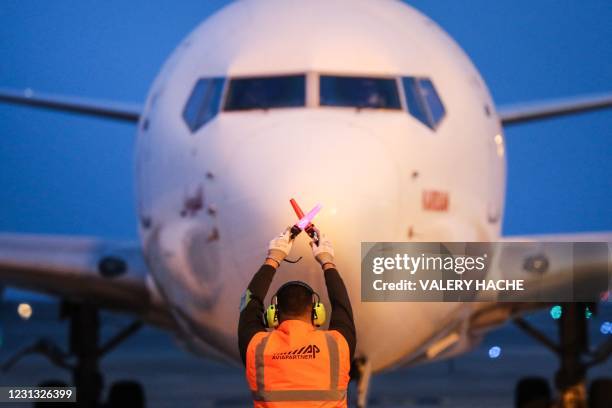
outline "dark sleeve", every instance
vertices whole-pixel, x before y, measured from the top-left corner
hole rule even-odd
[[[332,308],[330,319],[329,330],[336,330],[342,334],[348,343],[351,361],[353,360],[356,343],[356,332],[353,317],[352,309],[346,288],[342,279],[336,269],[331,268],[326,270],[324,273],[328,294]]]
[[[243,297],[238,327],[238,345],[243,364],[246,364],[246,353],[248,345],[253,336],[258,332],[267,330],[262,321],[262,316],[264,309],[264,299],[274,276],[276,269],[269,265],[264,264],[253,277]]]

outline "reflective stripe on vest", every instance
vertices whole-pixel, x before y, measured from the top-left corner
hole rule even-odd
[[[338,390],[339,370],[340,366],[338,345],[335,338],[329,333],[325,333],[329,354],[329,362],[330,382],[329,389],[323,390],[286,390],[266,391],[264,388],[264,351],[270,335],[264,337],[260,343],[256,346],[255,353],[256,381],[257,389],[252,392],[253,399],[257,401],[275,402],[286,401],[340,401],[346,398],[347,390]]]

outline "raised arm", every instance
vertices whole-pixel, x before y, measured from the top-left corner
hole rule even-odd
[[[356,333],[350,300],[344,283],[334,263],[334,254],[332,245],[325,235],[320,235],[319,246],[312,244],[313,254],[322,267],[324,274],[328,295],[332,309],[330,319],[329,330],[336,330],[341,333],[348,343],[351,361],[353,360],[356,343]]]
[[[240,314],[238,328],[238,345],[243,364],[246,362],[246,353],[248,345],[253,336],[258,332],[266,330],[262,318],[264,310],[264,300],[269,288],[277,268],[290,251],[293,242],[290,236],[290,232],[287,230],[269,242],[268,254],[264,263],[252,278],[246,290],[243,294],[240,307]]]

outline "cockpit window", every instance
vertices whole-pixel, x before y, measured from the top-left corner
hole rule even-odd
[[[401,109],[401,106],[396,79],[365,77],[339,76],[332,76],[320,75],[320,106],[329,106],[381,109]]]
[[[257,77],[230,79],[223,111],[235,111],[259,109],[268,109],[305,106],[306,98],[306,92],[305,75],[289,75],[283,76]]]
[[[439,97],[431,80],[426,78],[404,77],[402,80],[408,108],[411,115],[430,128],[435,130],[445,114],[445,109]]]
[[[196,131],[205,124],[216,116],[219,110],[221,97],[223,89],[224,78],[203,78],[198,80],[187,102],[183,111],[183,117],[186,123],[192,132]]]

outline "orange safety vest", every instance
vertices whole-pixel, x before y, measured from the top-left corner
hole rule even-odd
[[[324,331],[315,329],[313,325],[299,320],[284,320],[275,331],[257,333],[248,344],[246,358],[246,377],[253,395],[254,407],[278,408],[293,407],[347,407],[347,390],[349,381],[350,359],[348,343],[337,330]]]

